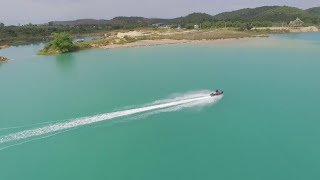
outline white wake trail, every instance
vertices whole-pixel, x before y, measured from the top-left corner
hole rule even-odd
[[[43,127],[29,130],[26,130],[19,132],[0,137],[0,144],[24,139],[36,136],[47,135],[45,134],[53,133],[64,130],[76,127],[90,124],[111,119],[135,114],[154,110],[158,110],[168,108],[172,108],[178,110],[186,107],[199,106],[216,102],[223,97],[222,96],[210,97],[207,93],[204,97],[203,93],[202,96],[198,97],[190,96],[186,99],[173,99],[171,103],[170,100],[165,100],[166,103],[158,104],[159,100],[155,105],[151,105],[144,107],[132,109],[103,114],[87,117],[78,118],[67,122],[53,124],[48,126]]]

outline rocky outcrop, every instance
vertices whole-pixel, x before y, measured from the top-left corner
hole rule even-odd
[[[4,57],[0,56],[0,63],[9,61],[11,60]]]

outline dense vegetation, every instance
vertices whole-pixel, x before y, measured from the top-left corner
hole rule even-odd
[[[53,39],[52,33],[59,33],[64,32],[68,33],[72,35],[79,35],[87,33],[94,33],[104,31],[110,29],[110,27],[105,25],[98,26],[86,25],[81,25],[72,27],[68,26],[62,26],[36,25],[28,25],[24,26],[10,26],[0,27],[0,45],[11,44],[15,44],[32,41],[36,41]]]
[[[320,17],[320,7],[316,7],[308,9],[306,11],[312,14]]]
[[[263,6],[265,7],[261,7],[250,9],[251,8],[241,9],[236,11],[228,12],[221,13],[214,16],[214,19],[218,20],[231,21],[246,21],[247,19],[251,19],[261,13],[271,9],[275,7],[276,6]]]
[[[298,17],[307,24],[320,24],[320,7],[316,8],[312,8],[307,10],[303,10],[298,8],[293,7],[281,6],[262,6],[264,7],[252,8],[248,8],[230,12],[221,13],[214,16],[211,16],[207,14],[201,13],[194,13],[184,17],[173,19],[172,18],[171,23],[179,24],[194,23],[201,23],[206,21],[215,22],[215,23],[221,21],[228,22],[240,22],[244,23],[261,22],[259,23],[265,22],[280,23],[284,22],[288,24],[291,21]],[[263,23],[263,27],[267,24]]]
[[[311,13],[306,10],[299,9],[294,7],[280,6],[266,6],[257,8],[249,9],[243,9],[231,12],[227,12],[219,14],[213,17],[214,19],[218,20],[222,20],[227,21],[225,20],[234,21],[270,21],[276,23],[283,22],[287,23],[297,18],[297,17],[301,19],[303,21],[308,24],[319,24],[320,22],[320,17],[317,16]]]
[[[137,26],[145,26],[151,23],[151,20],[147,18],[139,17],[115,17],[107,22],[107,24],[113,27],[117,27],[122,28],[120,27]]]
[[[53,35],[55,39],[47,44],[43,49],[39,51],[39,54],[45,55],[50,54],[57,54],[69,52],[81,49],[88,48],[89,46],[83,43],[82,44],[78,43],[74,44],[71,35],[63,32],[61,33],[55,33],[51,34]]]
[[[193,13],[188,15],[184,17],[182,17],[176,18],[171,20],[170,23],[181,24],[193,23],[200,22],[198,23],[202,22],[209,21],[213,20],[212,16],[208,14],[204,13]]]

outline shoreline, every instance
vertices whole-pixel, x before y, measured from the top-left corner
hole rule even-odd
[[[179,44],[192,42],[194,41],[188,40],[178,40],[166,39],[163,39],[159,40],[142,40],[131,43],[123,44],[116,44],[101,46],[94,47],[92,48],[105,49],[116,49],[127,48],[142,47],[155,46],[164,45]]]
[[[253,30],[264,30],[277,32],[281,31],[279,32],[285,32],[285,34],[301,33],[305,33],[318,32],[320,31],[318,27],[314,26],[308,26],[306,27],[295,27],[297,28],[291,27],[261,27],[251,29]]]
[[[166,45],[183,44],[188,43],[205,42],[222,41],[246,39],[261,38],[266,38],[271,37],[267,35],[263,35],[261,36],[244,37],[230,38],[222,38],[212,39],[192,40],[178,40],[170,39],[150,40],[142,40],[131,43],[123,44],[116,44],[100,46],[94,46],[91,48],[102,49],[112,49],[131,48],[143,47],[156,46]]]

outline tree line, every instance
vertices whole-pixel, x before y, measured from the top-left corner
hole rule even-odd
[[[175,28],[176,28],[180,26],[181,28],[192,29],[194,28],[194,25],[199,25],[199,28],[203,29],[218,28],[238,28],[243,30],[248,29],[250,29],[254,27],[272,27],[273,25],[274,24],[270,21],[255,21],[251,22],[235,21],[234,22],[230,21],[205,21],[201,23],[189,23],[178,25],[180,24],[174,24],[170,27]]]
[[[22,26],[6,26],[5,27],[3,23],[0,23],[0,45],[9,44],[14,44],[24,42],[42,40],[52,39],[53,38],[52,34],[55,33],[59,33],[64,32],[69,34],[74,35],[89,33],[95,33],[112,29],[112,27],[104,25],[81,25],[70,27],[72,26],[52,25],[53,26],[47,25],[32,25],[30,24]]]

